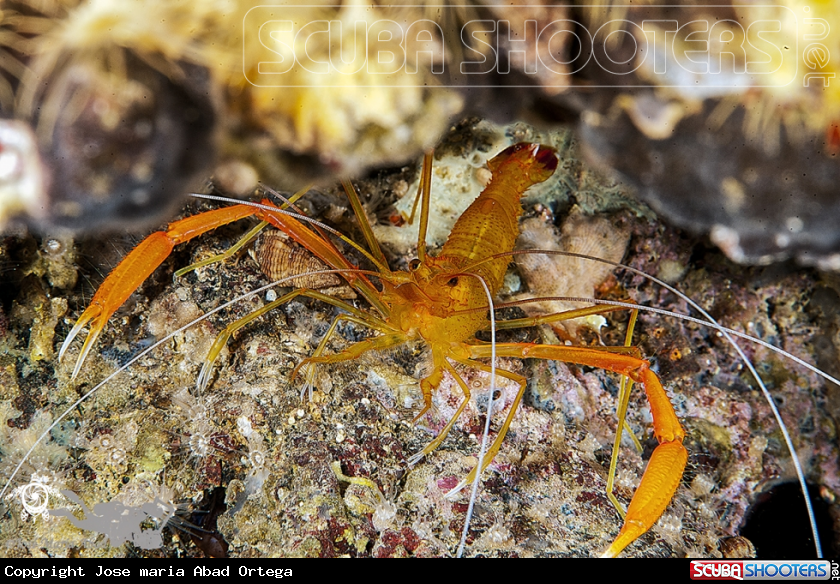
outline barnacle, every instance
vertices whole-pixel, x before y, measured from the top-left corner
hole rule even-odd
[[[26,67],[16,61],[6,64],[21,79],[16,86],[16,116],[28,120],[36,132],[45,175],[43,189],[49,196],[47,212],[39,214],[34,204],[25,206],[42,230],[57,225],[75,230],[139,228],[173,209],[183,194],[210,173],[217,150],[225,151],[228,161],[245,159],[265,178],[281,178],[288,186],[307,178],[325,178],[325,172],[356,173],[370,166],[401,162],[434,142],[463,103],[455,91],[428,87],[423,62],[412,76],[403,67],[394,69],[377,58],[382,47],[357,40],[356,26],[379,27],[388,17],[409,19],[412,13],[360,1],[337,6],[286,7],[279,13],[299,24],[323,18],[341,26],[342,55],[353,54],[370,66],[324,75],[306,66],[296,67],[278,80],[262,71],[277,62],[283,32],[268,30],[279,22],[276,8],[257,6],[246,0],[162,1],[63,0],[46,8],[35,2],[24,2],[29,12],[41,14],[38,26],[28,25],[30,39],[0,34],[0,40],[27,54]],[[316,33],[309,42],[300,34],[299,56],[308,55],[312,63],[329,59],[332,44]],[[0,83],[0,103],[5,89]]]
[[[785,0],[765,5],[731,3],[714,6],[690,6],[670,14],[666,5],[652,1],[624,7],[605,1],[599,10],[584,9],[591,30],[607,31],[607,22],[614,15],[612,43],[597,36],[593,42],[594,58],[581,74],[595,83],[614,87],[582,107],[581,137],[591,158],[624,174],[638,189],[638,195],[679,225],[707,232],[732,260],[765,263],[791,257],[832,270],[840,264],[840,242],[826,218],[836,216],[840,203],[836,195],[837,122],[840,117],[838,34],[833,24],[838,19],[837,3]]]
[[[136,422],[130,421],[118,426],[113,433],[103,433],[96,436],[88,442],[88,448],[85,458],[87,464],[101,473],[108,471],[114,477],[121,475],[128,469],[130,455],[137,445],[137,438],[140,428]]]
[[[504,550],[514,548],[514,539],[509,529],[506,527],[503,519],[497,517],[494,524],[479,537],[475,543],[477,549],[496,550]]]
[[[720,550],[723,557],[729,559],[748,559],[757,557],[755,547],[747,538],[739,536],[736,536],[722,539],[720,543]]]
[[[170,484],[151,473],[139,473],[122,489],[116,499],[128,507],[143,508],[156,523],[156,528],[160,530],[170,525],[189,532],[193,526],[182,517],[189,512],[191,505],[182,501],[183,485],[177,482]]]
[[[251,253],[265,275],[271,280],[280,280],[296,274],[327,270],[328,266],[320,260],[279,230],[271,230],[262,233],[257,244]],[[339,298],[351,299],[356,297],[355,293],[338,274],[311,274],[286,281],[288,286],[314,289]]]
[[[208,456],[212,455],[216,449],[214,439],[220,430],[215,426],[213,407],[215,400],[211,397],[195,397],[183,388],[172,397],[173,404],[177,408],[175,415],[183,422],[189,453],[189,457],[198,462],[206,460]]]
[[[363,487],[373,494],[372,513],[371,521],[374,528],[380,533],[393,526],[397,513],[397,509],[394,503],[385,498],[378,486],[370,479],[359,477],[351,477],[344,475],[339,462],[332,462],[331,468],[336,477],[340,481]],[[366,512],[370,508],[359,500],[352,498],[349,492],[345,496],[345,501],[354,513]]]
[[[211,453],[211,438],[212,436],[210,427],[205,424],[197,423],[192,426],[188,442],[191,455],[198,459],[203,459]]]
[[[237,420],[237,427],[241,435],[246,438],[248,446],[247,464],[249,468],[247,478],[245,492],[245,497],[260,490],[268,477],[266,447],[263,436],[252,427],[250,420],[247,416],[240,416]]]

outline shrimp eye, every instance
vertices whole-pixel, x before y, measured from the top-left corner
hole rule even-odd
[[[412,259],[409,263],[409,270],[414,271],[419,268],[419,267],[421,263],[419,259],[415,258],[416,259]]]
[[[449,286],[451,286],[453,287],[457,285],[459,280],[458,277],[453,277],[447,282]]]

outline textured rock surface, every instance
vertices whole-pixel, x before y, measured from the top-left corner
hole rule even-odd
[[[440,448],[411,469],[405,459],[424,448],[461,396],[447,379],[435,397],[436,410],[416,426],[409,425],[422,401],[416,380],[427,358],[421,347],[369,354],[351,364],[319,367],[313,399],[300,400],[301,382],[288,379],[293,367],[314,348],[337,312],[317,302],[295,301],[242,330],[224,352],[206,394],[191,393],[208,344],[222,327],[265,303],[263,295],[246,299],[167,341],[100,388],[58,426],[28,460],[10,486],[21,487],[37,472],[51,488],[72,490],[88,506],[118,502],[135,508],[154,500],[181,505],[178,516],[207,530],[200,538],[172,525],[163,530],[161,547],[144,551],[134,542],[111,547],[105,534],[72,526],[66,518],[21,517],[20,497],[4,499],[0,527],[0,556],[205,556],[442,556],[454,553],[467,507],[467,497],[443,498],[475,462],[483,419],[472,404]],[[587,556],[603,552],[621,525],[604,492],[610,445],[615,431],[616,375],[560,363],[510,359],[499,364],[529,377],[528,393],[497,458],[484,476],[465,554],[472,556]],[[32,358],[29,315],[44,297],[67,299],[68,319],[56,319],[54,343],[60,342],[90,297],[91,283],[108,247],[82,241],[77,248],[84,276],[71,292],[48,284],[47,275],[32,270],[44,253],[32,239],[4,239],[3,310],[0,320],[0,451],[3,482],[39,433],[117,367],[187,320],[267,281],[249,257],[205,267],[173,282],[172,270],[220,251],[234,242],[242,230],[232,227],[208,235],[177,252],[112,319],[76,383],[68,379],[80,345],[74,342],[65,362]],[[768,407],[729,349],[713,332],[668,318],[642,314],[634,340],[658,370],[689,433],[689,466],[676,497],[659,524],[625,552],[635,556],[719,556],[719,539],[736,535],[746,510],[763,488],[792,476],[790,461]],[[604,219],[631,236],[626,263],[676,283],[727,326],[746,331],[838,373],[838,280],[786,265],[746,269],[734,265],[705,244],[633,210],[610,208]],[[809,477],[828,499],[840,491],[836,429],[840,398],[811,373],[767,350],[743,344],[779,402]],[[562,167],[575,170],[537,201],[525,201],[526,215],[559,224],[585,184],[595,192],[621,188],[609,181],[583,180],[591,171],[572,157]],[[647,448],[640,457],[626,439],[619,465],[617,495],[626,504],[637,484],[650,447],[650,418],[642,393],[634,390],[628,424]],[[593,293],[684,312],[684,302],[636,276],[614,272]],[[411,169],[359,184],[372,216],[393,216],[388,204],[414,177]],[[359,239],[338,189],[311,196],[305,207],[334,218],[337,227]],[[579,331],[579,343],[622,345],[628,315],[617,314],[601,332]],[[468,124],[439,150],[484,155],[468,138],[476,131]],[[332,351],[372,334],[361,326],[341,326]],[[488,380],[484,373],[463,372],[480,403],[486,405]],[[340,481],[330,466],[336,461],[347,477],[370,478],[382,492],[382,500],[367,486]],[[507,341],[544,341],[551,332],[527,329],[504,334]],[[83,515],[79,508],[52,494],[51,503]],[[390,257],[393,266],[405,265],[411,254]],[[787,540],[806,538],[781,527]],[[510,404],[512,387],[504,386],[504,403]],[[512,283],[509,294],[526,291]],[[500,316],[522,316],[512,308]]]

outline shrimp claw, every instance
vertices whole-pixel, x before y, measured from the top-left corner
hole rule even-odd
[[[649,367],[649,362],[634,355],[608,353],[596,348],[574,347],[520,343],[501,343],[496,345],[496,355],[510,357],[548,359],[601,368],[628,376],[634,381],[643,385],[650,407],[653,420],[654,435],[659,443],[653,453],[639,485],[631,501],[621,531],[602,557],[615,557],[626,547],[650,529],[666,509],[678,487],[687,461],[687,451],[682,443],[685,432],[658,377]],[[522,383],[506,420],[486,455],[482,466],[486,467],[497,453],[523,395],[525,385]],[[473,346],[472,358],[487,358],[491,352],[489,346]],[[452,491],[458,490],[473,481],[476,469]]]
[[[59,354],[59,360],[63,357],[71,342],[86,324],[91,323],[91,329],[81,351],[70,379],[76,378],[88,354],[109,318],[168,256],[176,245],[183,243],[214,229],[250,216],[255,216],[282,230],[321,259],[335,268],[351,270],[355,268],[331,243],[313,232],[289,214],[276,207],[268,200],[263,200],[262,205],[256,206],[243,204],[212,210],[176,221],[169,225],[167,230],[154,233],[141,242],[109,275],[97,291],[90,305],[81,316],[62,345]],[[379,305],[377,292],[364,276],[350,273],[344,278],[375,306]]]
[[[167,231],[156,232],[144,239],[107,277],[94,296],[90,305],[80,317],[63,343],[59,352],[59,359],[62,359],[72,341],[86,324],[91,323],[91,327],[78,358],[71,376],[71,380],[76,378],[87,356],[111,316],[169,255],[175,246],[215,228],[253,214],[254,208],[241,205],[227,208],[222,208],[171,223]]]

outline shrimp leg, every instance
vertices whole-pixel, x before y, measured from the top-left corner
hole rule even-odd
[[[574,347],[521,343],[500,343],[495,346],[496,356],[548,359],[601,368],[627,376],[644,387],[651,410],[655,437],[659,443],[653,453],[637,490],[632,499],[627,511],[624,524],[615,540],[604,554],[605,557],[614,557],[653,526],[669,504],[680,482],[687,460],[687,452],[682,443],[685,433],[657,375],[650,370],[648,361],[634,356],[606,352],[596,348]],[[484,459],[482,471],[492,460],[500,446],[524,393],[525,384],[522,383],[507,418]],[[471,346],[471,358],[490,358],[492,348],[488,345]],[[455,488],[455,491],[472,481],[478,469],[474,468],[470,475]]]
[[[387,349],[406,342],[406,335],[401,331],[389,333],[352,344],[340,352],[330,355],[306,358],[293,370],[291,378],[294,379],[302,367],[314,363],[332,363],[353,360],[365,353],[369,351]]]
[[[311,356],[312,357],[320,357],[324,352],[329,340],[335,332],[339,323],[343,321],[351,322],[377,330],[383,333],[391,333],[396,331],[378,321],[373,321],[368,317],[362,318],[349,314],[339,314],[333,321],[330,327]],[[304,386],[301,392],[301,399],[303,399],[304,394],[308,391],[311,400],[314,384],[315,366],[311,362],[304,367],[307,369]]]
[[[633,381],[623,374],[618,397],[617,416],[620,423],[615,437],[607,483],[607,496],[623,519],[626,512],[613,493],[619,446],[622,434],[625,430],[640,454],[642,450],[640,441],[626,424],[625,419]],[[497,330],[549,324],[574,318],[617,311],[627,309],[623,307],[601,306],[590,306],[582,308],[535,317],[508,320],[496,323]],[[641,353],[638,348],[632,346],[632,336],[638,312],[633,309],[625,337],[625,345],[621,347],[603,347],[598,350],[630,355],[641,358]]]
[[[270,311],[299,297],[309,297],[337,307],[352,314],[339,315],[313,356],[319,355],[327,339],[333,331],[338,321],[342,318],[363,324],[381,332],[393,333],[393,329],[384,322],[374,316],[361,311],[351,305],[333,297],[314,290],[300,288],[290,292],[226,326],[217,336],[205,360],[197,381],[197,389],[202,392],[209,382],[214,364],[227,342],[234,333],[249,323]],[[296,368],[295,373],[300,368],[301,364]]]
[[[408,458],[407,463],[411,466],[415,465],[425,456],[436,449],[443,441],[462,413],[469,402],[471,396],[471,392],[462,378],[452,366],[444,358],[443,366],[455,380],[464,394],[464,398],[460,405],[445,426],[433,440],[421,451]],[[415,423],[429,408],[424,408],[422,412],[414,420]]]
[[[463,411],[471,396],[469,389],[451,365],[446,363],[447,369],[460,385],[465,394],[465,400],[459,407],[445,427],[441,431],[435,439],[420,452],[408,459],[410,465],[415,464],[438,447],[446,437],[456,421]],[[500,377],[506,378],[519,384],[521,394],[521,388],[525,387],[526,379],[522,376],[497,367],[494,373]],[[468,359],[461,359],[453,358],[454,361],[468,367],[491,373],[491,368],[483,363]],[[497,447],[492,453],[488,452],[485,456],[485,460],[491,461],[498,449]],[[425,413],[425,409],[421,414]]]

